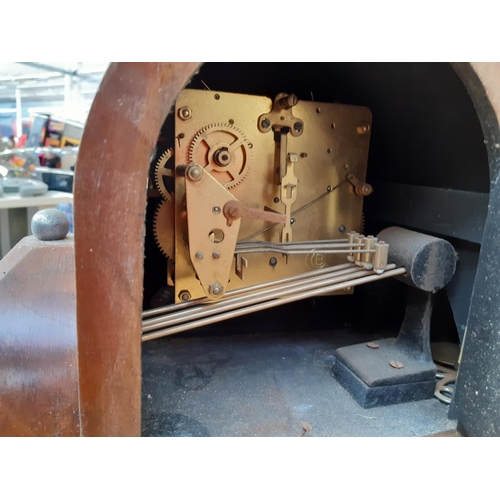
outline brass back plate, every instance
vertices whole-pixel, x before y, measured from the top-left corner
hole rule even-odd
[[[304,123],[303,133],[297,137],[287,134],[288,152],[298,154],[294,172],[298,180],[297,200],[292,208],[292,213],[338,185],[336,189],[293,217],[293,242],[342,238],[349,230],[359,231],[361,225],[363,197],[355,194],[353,186],[345,178],[351,172],[361,181],[365,181],[372,119],[370,111],[367,107],[300,101],[293,108],[293,114]],[[219,144],[233,149],[231,173],[225,173],[222,167],[210,171],[219,181],[231,187],[230,193],[246,206],[262,210],[266,206],[284,214],[284,204],[273,201],[280,197],[279,172],[279,150],[273,134],[259,132],[258,120],[261,115],[272,112],[273,100],[267,97],[188,89],[180,94],[176,104],[175,131],[176,137],[175,165],[206,161],[213,165],[213,149]],[[237,276],[233,264],[227,291],[345,262],[345,256],[332,254],[291,255],[287,262],[282,254],[262,253],[244,255],[248,262],[244,282]],[[187,236],[185,196],[185,178],[175,176],[175,279],[176,297],[181,290],[189,290],[192,299],[205,296],[190,259]],[[270,225],[265,220],[241,219],[239,241]],[[279,242],[283,225],[276,226],[252,239]],[[180,117],[179,109],[188,107],[192,115],[187,120]],[[274,256],[276,264],[271,266],[270,261]]]

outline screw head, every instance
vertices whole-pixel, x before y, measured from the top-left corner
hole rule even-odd
[[[303,158],[306,158],[308,156],[307,153],[304,152],[299,155]]]
[[[389,363],[391,367],[397,369],[401,369],[403,368],[403,364],[401,362],[393,360],[392,359]]]
[[[186,302],[190,300],[191,299],[191,295],[189,291],[187,290],[183,290],[179,293],[179,297],[181,301]]]
[[[199,251],[195,253],[195,257],[199,260],[202,260],[204,257],[203,253],[200,251]]]
[[[378,344],[374,342],[370,342],[366,344],[368,348],[373,349],[378,349],[380,347],[379,344]]]
[[[274,257],[272,257],[271,259],[270,257],[269,264],[271,267],[275,267],[277,264],[277,259]]]
[[[281,200],[277,197],[275,197],[273,201],[275,202],[273,203],[277,203]]]
[[[230,218],[235,219],[240,218],[242,214],[242,210],[241,206],[235,206],[231,205],[228,207],[225,206],[225,212]]]
[[[331,192],[333,190],[332,186],[327,186],[327,192]]]
[[[293,218],[290,219],[290,224],[293,225],[295,224],[295,219]]]
[[[179,109],[179,117],[184,120],[189,120],[192,116],[192,112],[190,108],[188,107],[183,107]]]
[[[303,123],[301,122],[295,122],[293,127],[296,132],[298,132],[302,131],[303,127]]]
[[[210,294],[216,296],[217,296],[221,295],[223,291],[223,287],[218,283],[213,283],[215,284],[210,285],[209,290]]]
[[[194,181],[197,181],[201,179],[203,173],[201,167],[200,167],[196,165],[191,167],[189,167],[187,172],[190,179]]]
[[[370,128],[370,126],[366,124],[364,124],[359,126],[358,125],[357,130],[358,134],[365,134],[369,132]]]
[[[341,224],[338,228],[339,232],[344,233],[346,231],[346,227],[345,226]]]
[[[215,259],[219,259],[221,256],[220,252],[216,251],[212,253],[212,257]]]
[[[261,125],[262,127],[266,129],[270,127],[271,123],[269,119],[265,118],[267,119],[262,120]]]
[[[214,206],[212,210],[214,214],[220,214],[221,210],[222,209],[218,206]]]

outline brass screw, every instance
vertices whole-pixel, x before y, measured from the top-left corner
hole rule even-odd
[[[379,344],[372,342],[370,342],[365,345],[371,349],[377,349],[379,348]]]
[[[192,112],[190,108],[188,107],[183,107],[179,109],[179,117],[184,120],[189,120],[192,116]]]
[[[209,286],[209,290],[210,294],[216,296],[221,295],[223,290],[222,286],[219,283],[215,283]]]
[[[369,125],[363,124],[365,125],[358,126],[357,129],[358,134],[364,134],[368,133],[370,129]]]
[[[371,194],[373,190],[371,186],[371,185],[365,183],[362,187],[362,194],[365,196],[367,196]]]
[[[240,218],[242,214],[242,210],[241,206],[228,204],[226,203],[224,207],[224,213],[226,217],[226,218],[235,219]]]
[[[203,253],[200,251],[199,251],[195,253],[195,257],[199,260],[202,260],[204,257]]]
[[[202,170],[199,166],[195,165],[195,166],[189,168],[187,172],[188,176],[191,180],[196,181],[200,180],[202,176]]]
[[[403,368],[403,364],[401,362],[392,360],[389,363],[391,367],[395,368],[396,369],[401,369]]]

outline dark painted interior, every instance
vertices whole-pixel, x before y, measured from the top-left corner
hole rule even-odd
[[[480,123],[467,90],[451,65],[444,63],[205,63],[190,84],[191,88],[205,89],[204,83],[213,90],[273,96],[280,92],[294,92],[300,99],[368,106],[372,110],[373,122],[367,179],[376,189],[365,201],[366,234],[374,234],[391,225],[398,225],[444,238],[453,244],[459,255],[459,262],[453,281],[436,296],[431,328],[431,341],[460,342],[463,338],[477,266],[490,186],[488,158]],[[227,338],[227,346],[238,345],[236,353],[244,359],[239,365],[240,379],[229,378],[224,390],[231,390],[231,384],[247,384],[255,372],[248,349],[262,338],[264,352],[274,352],[275,335],[285,338],[301,353],[312,336],[323,335],[324,350],[340,342],[344,345],[397,334],[404,315],[406,285],[393,279],[358,287],[353,296],[320,297],[242,317],[148,344],[143,351],[143,369],[146,377],[143,389],[143,419],[154,424],[178,406],[192,405],[185,415],[203,415],[207,408],[199,391],[189,396],[178,396],[175,391],[156,396],[148,393],[161,387],[147,378],[156,369],[167,375],[169,363],[192,370],[196,360],[186,359],[170,350],[170,346],[180,346],[185,356],[192,342],[211,351],[213,344]],[[149,199],[147,219],[144,308],[151,309],[151,298],[158,289],[165,285],[166,262],[156,247],[152,233],[152,218],[157,201]],[[171,141],[173,121],[170,114],[163,128],[153,165]],[[219,435],[231,435],[237,408],[232,408],[226,422],[221,419]],[[287,375],[300,381],[309,370],[298,363]],[[266,369],[270,378],[257,383],[256,390],[274,382],[272,363]],[[274,413],[263,408],[259,418],[272,420]],[[327,396],[319,390],[316,399],[311,396],[311,403],[318,404]],[[411,436],[412,422],[406,429],[402,423],[398,431]],[[329,436],[342,431],[334,425],[325,431]],[[353,434],[363,435],[362,427],[353,423]],[[395,408],[386,415],[390,422],[396,414]],[[166,388],[169,382],[154,376]],[[156,434],[170,435],[168,431],[156,430]],[[261,436],[261,430],[247,430]],[[186,433],[194,432],[187,423]]]

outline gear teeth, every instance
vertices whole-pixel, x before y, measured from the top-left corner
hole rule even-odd
[[[167,190],[163,178],[163,174],[161,173],[170,159],[174,156],[174,148],[168,148],[160,157],[155,167],[155,172],[154,179],[156,187],[160,192],[163,198],[168,202],[173,203],[173,197],[171,193]]]
[[[156,243],[159,249],[170,262],[174,263],[175,247],[175,238],[174,234],[175,230],[174,211],[174,206],[170,201],[166,200],[160,203],[155,212],[153,220],[153,232]]]
[[[250,149],[248,146],[248,140],[246,134],[240,129],[228,123],[217,122],[206,126],[199,130],[195,135],[189,147],[187,162],[191,163],[195,162],[196,152],[201,138],[206,132],[211,130],[216,131],[229,132],[243,139],[243,143],[246,147],[246,162],[238,179],[227,182],[222,184],[228,189],[231,189],[243,182],[251,168],[252,159]],[[217,177],[217,172],[212,171],[216,175]]]

